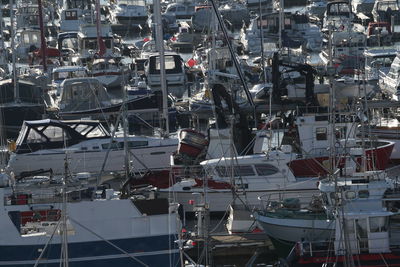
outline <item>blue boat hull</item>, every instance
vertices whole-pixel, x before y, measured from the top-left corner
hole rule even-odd
[[[68,259],[70,267],[91,266],[101,267],[104,266],[157,266],[179,266],[179,251],[175,243],[176,236],[172,235],[161,236],[110,240],[112,244],[121,249],[120,250],[103,240],[87,242],[73,243],[68,244]],[[5,246],[0,246],[0,266],[34,266],[45,244],[41,245]],[[61,245],[59,244],[49,244],[40,261],[40,266],[59,266],[60,262]],[[43,239],[46,243],[48,237]]]

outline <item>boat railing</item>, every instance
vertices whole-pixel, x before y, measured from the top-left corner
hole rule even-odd
[[[21,205],[28,205],[56,203],[62,203],[63,199],[61,194],[47,193],[41,193],[25,191],[24,192],[16,193],[4,196],[4,206]],[[68,193],[68,202],[77,202],[81,201],[84,197],[79,190],[76,192],[72,192]]]
[[[263,211],[267,212],[272,211],[282,210],[293,211],[307,210],[312,211],[323,211],[323,203],[321,198],[318,194],[312,193],[308,193],[304,191],[288,192],[282,190],[282,191],[265,195],[260,196],[258,197],[261,203],[261,207]]]

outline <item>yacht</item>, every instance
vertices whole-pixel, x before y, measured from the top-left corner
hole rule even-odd
[[[110,16],[111,21],[115,24],[120,24],[124,25],[128,27],[134,27],[139,26],[140,28],[144,28],[149,15],[148,10],[145,1],[141,0],[120,0],[115,7],[111,9]]]
[[[111,172],[115,174],[125,171],[125,157],[131,157],[131,172],[170,168],[170,156],[177,148],[178,140],[174,138],[164,138],[141,136],[128,136],[126,140],[129,156],[125,152],[125,138],[121,135],[114,137],[97,121],[87,120],[79,120],[63,121],[46,119],[35,121],[25,121],[23,125],[16,143],[16,148],[9,161],[8,168],[17,175],[25,172],[51,168],[54,174],[62,174],[64,170],[64,160],[67,153],[69,160],[69,169],[71,173],[87,172],[98,174],[103,171],[105,175]]]

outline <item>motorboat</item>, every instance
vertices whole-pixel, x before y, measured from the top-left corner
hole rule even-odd
[[[23,125],[16,143],[16,149],[10,159],[8,166],[16,175],[24,172],[51,168],[54,174],[62,174],[64,170],[64,160],[67,154],[69,162],[69,169],[70,173],[88,172],[98,174],[103,170],[104,174],[124,172],[127,167],[125,163],[125,157],[131,157],[130,167],[132,172],[170,168],[170,155],[176,150],[178,142],[177,138],[165,138],[141,136],[129,136],[125,139],[121,135],[114,137],[103,127],[99,121],[85,120],[79,120],[63,121],[46,119],[35,121],[25,121]],[[126,155],[124,147],[127,143],[129,155]]]
[[[100,81],[106,88],[115,87],[119,87],[124,84],[126,84],[130,77],[130,75],[127,68],[125,68],[120,64],[119,64],[113,59],[103,58],[95,59],[91,65],[90,71],[90,75]]]

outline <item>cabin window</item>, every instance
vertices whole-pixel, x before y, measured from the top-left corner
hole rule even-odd
[[[148,141],[128,141],[128,147],[130,148],[139,147],[146,146],[148,145]],[[120,142],[120,147],[123,148],[124,146],[124,142]]]
[[[327,128],[325,127],[319,127],[317,128],[316,129],[316,140],[320,141],[327,140]]]
[[[109,143],[105,144],[103,144],[101,145],[103,149],[110,149],[108,148],[113,149],[118,149],[120,148],[120,144],[115,142],[114,142],[110,144]]]
[[[185,11],[185,7],[178,7],[177,10],[179,12],[184,12]]]
[[[255,174],[253,169],[252,166],[235,166],[234,168],[235,176],[254,176]]]
[[[99,146],[93,146],[92,149],[94,150],[98,150],[99,148]]]
[[[65,137],[65,139],[69,139],[68,134],[65,133],[62,128],[54,126],[49,126],[41,132],[52,142],[63,141]]]
[[[165,58],[165,68],[166,70],[170,69],[174,69],[175,68],[175,64],[174,57],[172,56],[167,56],[163,57]],[[159,70],[160,70],[160,62],[159,57],[157,57],[156,62],[156,69]]]
[[[176,12],[176,7],[171,7],[173,8],[169,8],[168,11],[169,12]]]
[[[76,20],[78,19],[77,12],[78,11],[65,11],[65,19],[68,20]]]
[[[234,166],[234,176],[254,176],[255,174],[253,169],[252,166],[249,166],[244,165],[240,166]],[[231,167],[218,166],[217,165],[216,170],[219,176],[223,177],[227,177],[231,176]]]
[[[350,199],[349,200],[357,198],[356,197],[356,193],[353,191],[346,191],[345,193],[346,199]]]
[[[34,129],[30,129],[29,134],[27,137],[27,143],[41,143],[46,142],[46,139],[41,135]]]
[[[81,147],[81,150],[85,151],[89,149],[86,147]]]
[[[268,164],[254,164],[256,171],[259,176],[266,176],[274,174],[279,172],[279,169],[272,165]]]
[[[388,221],[387,217],[371,217],[370,216],[369,221],[370,232],[386,232],[388,228]]]
[[[367,190],[360,190],[358,193],[358,197],[361,198],[368,198],[369,196],[369,191]]]

